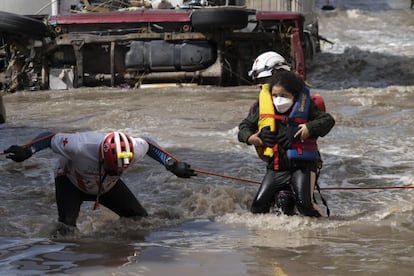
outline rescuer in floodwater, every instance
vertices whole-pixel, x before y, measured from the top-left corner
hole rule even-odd
[[[312,98],[309,91],[301,77],[297,74],[291,71],[284,58],[275,52],[266,52],[258,57],[253,64],[252,69],[248,74],[254,78],[259,78],[262,85],[258,101],[251,106],[248,116],[240,123],[238,137],[240,142],[255,146],[259,155],[267,164],[267,171],[250,209],[254,213],[268,213],[275,203],[285,215],[294,215],[296,208],[301,215],[319,217],[323,214],[315,203],[313,195],[320,166],[320,156],[316,142],[317,137],[325,136],[334,126],[335,121],[331,115],[325,112],[325,106],[320,96]],[[319,107],[315,102],[319,102]]]

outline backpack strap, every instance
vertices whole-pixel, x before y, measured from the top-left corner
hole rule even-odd
[[[315,186],[320,196],[322,202],[326,208],[327,212],[327,215],[329,218],[330,214],[330,210],[328,206],[327,202],[324,197],[323,197],[321,193],[319,183],[318,185],[318,180],[320,172],[320,168],[318,168],[316,175],[316,177]],[[316,201],[314,198],[314,202],[316,203]]]

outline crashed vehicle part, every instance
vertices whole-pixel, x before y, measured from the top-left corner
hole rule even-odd
[[[0,87],[3,91],[12,92],[23,89],[44,89],[48,87],[48,83],[43,52],[44,40],[49,34],[49,30],[42,20],[26,16],[0,11]]]
[[[206,41],[188,41],[172,43],[162,40],[155,40],[153,41],[133,41],[130,46],[130,50],[126,53],[125,60],[126,67],[131,70],[151,72],[172,71],[194,71],[206,68],[214,63],[217,58],[215,48]]]
[[[195,31],[203,31],[226,30],[233,30],[242,29],[246,27],[248,23],[249,10],[244,9],[224,8],[206,8],[202,9],[198,9],[193,11],[191,15],[191,22],[193,27]]]
[[[36,25],[39,29],[38,35],[47,34],[43,37],[20,35],[0,29],[4,40],[4,45],[0,51],[4,55],[5,65],[0,73],[0,82],[7,91],[22,89],[43,89],[57,86],[49,84],[49,77],[54,80],[58,77],[68,75],[72,81],[67,87],[107,85],[114,86],[127,84],[134,87],[141,83],[162,82],[187,82],[225,86],[252,84],[247,74],[256,56],[265,51],[272,50],[279,52],[301,75],[305,77],[304,47],[310,43],[305,43],[303,27],[303,18],[299,13],[283,12],[265,12],[240,8],[218,7],[209,7],[195,10],[144,10],[124,12],[83,13],[53,16],[43,19],[48,27],[45,31],[42,20],[27,18],[36,21]]]
[[[7,33],[26,35],[31,37],[35,37],[40,38],[46,36],[48,29],[42,21],[34,19],[29,17],[6,12],[0,10],[0,32]]]

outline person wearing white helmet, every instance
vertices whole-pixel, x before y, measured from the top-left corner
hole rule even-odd
[[[279,211],[287,215],[296,215],[296,208],[302,214],[308,216],[322,216],[320,212],[312,205],[310,200],[313,189],[301,189],[302,186],[308,186],[304,181],[308,177],[301,175],[301,181],[289,181],[290,177],[294,179],[289,170],[294,169],[291,164],[302,164],[302,161],[292,161],[285,158],[287,152],[294,152],[289,149],[294,139],[291,134],[285,131],[289,129],[297,129],[297,122],[293,128],[287,128],[289,117],[297,115],[296,103],[308,98],[307,107],[309,114],[313,120],[318,119],[318,127],[315,127],[315,123],[309,123],[315,137],[325,135],[333,126],[335,122],[331,116],[325,112],[325,106],[322,98],[318,98],[318,104],[313,100],[301,77],[297,74],[291,71],[284,58],[275,52],[265,52],[257,57],[248,74],[262,85],[258,100],[251,107],[248,115],[239,125],[238,138],[240,142],[255,146],[259,157],[267,163],[267,172],[252,204],[251,209],[253,213],[268,213],[272,206],[278,207]],[[305,163],[306,170],[318,171],[320,157],[316,145],[311,144],[317,157],[316,162]],[[284,91],[280,97],[275,96],[268,85],[271,85]],[[296,100],[295,106],[291,100],[287,101],[287,98]],[[322,197],[323,202],[327,208],[326,201]],[[329,208],[326,212],[329,216]]]
[[[58,214],[58,225],[55,234],[65,235],[74,233],[81,205],[85,201],[95,201],[94,209],[98,208],[100,203],[121,217],[147,217],[148,213],[135,196],[124,183],[121,176],[132,164],[136,163],[147,155],[161,164],[178,177],[187,178],[196,175],[190,165],[185,162],[180,162],[169,157],[165,151],[154,141],[147,137],[139,137],[135,138],[122,132],[115,131],[106,134],[93,132],[59,133],[45,132],[41,133],[31,142],[23,146],[13,145],[2,152],[10,159],[16,162],[22,162],[41,150],[49,148],[60,156],[55,173],[55,189]]]
[[[291,69],[284,57],[277,53],[273,51],[270,51],[263,53],[256,58],[253,64],[251,70],[247,73],[253,80],[257,80],[259,83],[263,83],[270,77],[278,70],[283,70],[290,71]]]
[[[286,59],[275,51],[268,51],[261,54],[255,59],[253,63],[250,71],[248,71],[248,74],[252,79],[254,81],[261,85],[261,89],[263,84],[267,83],[272,76],[278,72],[285,71],[291,71],[291,68],[286,61]],[[287,215],[291,215],[295,214],[295,210],[294,198],[293,193],[290,191],[290,187],[283,187],[285,188],[279,191],[275,191],[274,202],[275,206],[278,207],[281,212]],[[245,139],[244,134],[246,127],[244,123],[246,119],[254,113],[258,108],[258,100],[250,108],[249,115],[239,126],[239,134],[238,134],[240,142],[245,142],[249,144]],[[259,157],[265,161],[268,160],[262,156],[259,150],[257,150]]]

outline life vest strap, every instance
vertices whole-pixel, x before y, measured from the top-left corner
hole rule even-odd
[[[317,150],[319,145],[314,142],[308,142],[306,141],[302,143],[294,143],[292,144],[292,148],[299,149],[315,149]]]
[[[258,116],[262,119],[263,118],[272,118],[274,119],[283,121],[288,122],[289,120],[290,119],[286,116],[275,114],[260,114],[260,116]]]
[[[306,144],[302,143],[294,143],[293,145],[292,143],[292,148],[303,150],[303,149],[316,150],[318,149],[318,145],[313,143]]]
[[[295,122],[293,123],[299,124],[306,123],[307,121],[306,119],[302,118],[290,118],[287,116],[280,115],[276,114],[260,114],[259,117],[260,119],[267,118],[274,118],[274,119],[286,122]]]
[[[289,120],[294,122],[298,124],[300,124],[308,122],[306,119],[302,118],[290,118]]]
[[[274,170],[279,170],[279,157],[278,144],[275,144],[273,147],[274,157],[273,155],[274,161]]]

